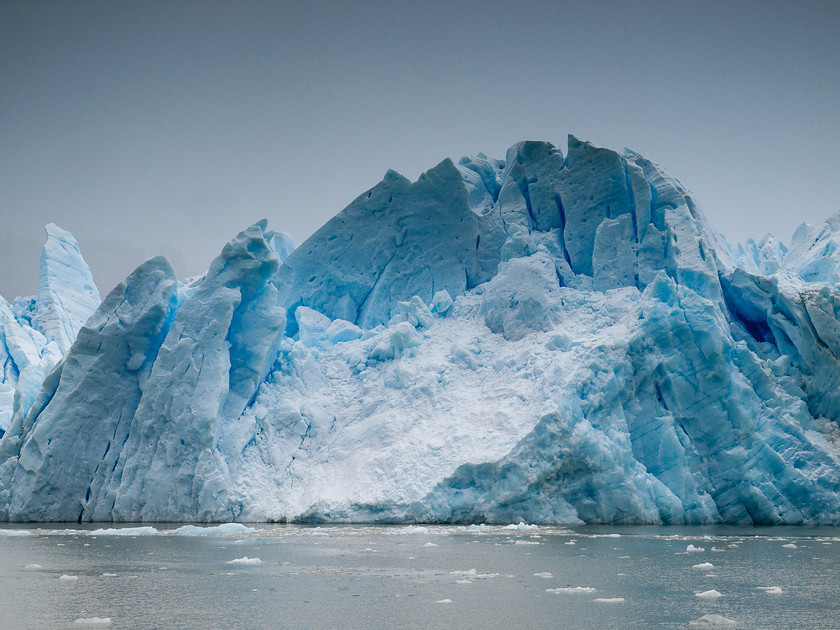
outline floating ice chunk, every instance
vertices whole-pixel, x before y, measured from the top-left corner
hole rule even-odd
[[[78,580],[78,576],[72,575],[64,574],[59,577],[59,581],[69,582]]]
[[[701,547],[697,547],[692,544],[688,544],[686,548],[686,552],[705,552],[705,548]]]
[[[402,534],[425,534],[429,533],[428,527],[412,525],[411,525],[400,528],[399,533]]]
[[[428,542],[423,545],[425,547],[437,547],[437,544],[430,542]]]
[[[119,575],[116,573],[109,573],[107,572],[102,574],[103,577],[116,577]]]
[[[88,532],[88,535],[93,536],[126,536],[149,535],[153,535],[158,533],[157,529],[150,526],[145,526],[143,527],[121,528],[116,528],[98,529]]]
[[[757,587],[758,590],[762,590],[768,594],[775,595],[782,594],[783,592],[782,588],[778,586],[768,586],[764,587]]]
[[[537,541],[532,541],[518,540],[513,543],[516,545],[540,545],[541,543]]]
[[[604,603],[621,603],[625,602],[625,598],[619,597],[615,597],[613,598],[596,598],[592,600],[593,602]]]
[[[546,593],[557,594],[574,594],[591,593],[596,591],[596,589],[592,587],[587,587],[576,586],[572,587],[563,587],[550,589],[546,589]]]
[[[729,626],[729,627],[737,625],[736,621],[717,614],[707,614],[695,620],[690,621],[690,625],[695,626]]]
[[[710,570],[714,568],[714,564],[707,562],[698,564],[692,566],[693,569],[704,570]]]
[[[715,600],[723,596],[722,594],[716,590],[712,589],[707,591],[699,592],[695,592],[695,596],[698,598],[708,600]]]
[[[25,566],[24,569],[29,570],[36,570],[41,569],[44,567],[42,565],[34,563]]]
[[[552,578],[553,576],[551,572],[540,572],[534,574],[534,577],[547,578]]]
[[[575,545],[576,543],[576,541],[569,541],[563,544],[567,545]]]
[[[27,530],[16,529],[12,530],[0,529],[0,537],[24,537],[29,536],[32,534]]]
[[[452,603],[452,600],[450,599],[441,599],[443,600],[438,600],[434,603],[445,604]]]
[[[189,525],[182,526],[171,532],[175,535],[188,536],[234,535],[239,535],[250,532],[256,532],[262,530],[248,527],[239,523],[226,523],[215,526],[204,527]]]
[[[263,563],[261,559],[257,558],[249,558],[248,556],[244,556],[244,557],[232,560],[227,562],[227,564],[232,565],[259,565]]]
[[[108,617],[91,617],[89,618],[79,618],[73,621],[73,627],[107,627],[111,625],[111,619]]]
[[[460,579],[462,580],[458,580],[454,583],[459,584],[472,584],[472,581],[465,579]]]
[[[796,549],[799,547],[795,544],[793,543],[790,543],[782,545],[783,548],[792,549]]]
[[[521,522],[517,524],[509,524],[503,528],[507,530],[524,531],[532,531],[540,529],[537,525],[533,524],[528,524]]]
[[[478,574],[476,569],[469,569],[471,570],[459,571],[450,571],[449,574],[452,575],[456,575],[474,577]]]

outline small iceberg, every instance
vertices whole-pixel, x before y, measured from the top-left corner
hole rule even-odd
[[[715,600],[723,596],[718,590],[711,589],[706,591],[700,592],[695,592],[695,596],[698,598],[708,600]]]
[[[758,590],[763,590],[765,593],[773,595],[778,595],[783,593],[783,589],[778,586],[767,586],[763,587],[757,587]]]
[[[26,537],[32,535],[28,530],[18,529],[0,529],[0,537]]]
[[[688,544],[686,548],[686,552],[692,553],[695,552],[705,552],[705,548],[701,547],[697,547],[692,544]]]
[[[711,627],[731,627],[737,625],[736,621],[717,614],[707,614],[695,620],[690,621],[690,625],[694,626]]]
[[[572,594],[591,593],[596,591],[596,589],[592,587],[586,587],[577,586],[573,587],[563,587],[550,589],[546,589],[546,593],[557,594]]]
[[[174,530],[171,534],[185,536],[202,536],[225,535],[240,535],[249,532],[253,532],[262,531],[257,529],[248,527],[240,523],[226,523],[214,526],[204,527],[190,525],[185,525]]]
[[[79,618],[73,621],[73,627],[92,627],[96,628],[103,627],[109,627],[111,624],[111,619],[108,617],[91,617],[87,618]]]
[[[143,527],[117,528],[98,529],[88,532],[87,535],[94,536],[126,536],[153,535],[159,533],[156,528],[149,526],[145,526]]]
[[[592,602],[613,604],[614,603],[621,603],[625,602],[625,598],[621,597],[615,597],[611,598],[596,598],[592,600]]]
[[[226,564],[233,565],[258,565],[262,564],[262,560],[258,558],[250,558],[244,555],[244,557],[232,560],[227,562]]]
[[[714,565],[710,562],[706,562],[704,563],[697,564],[692,566],[693,569],[704,570],[710,570],[714,569]]]
[[[523,523],[525,522],[521,522],[518,524],[510,524],[504,527],[505,530],[526,531],[532,531],[540,529],[537,525],[529,524]]]

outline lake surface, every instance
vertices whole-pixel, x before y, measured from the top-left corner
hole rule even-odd
[[[127,529],[128,525],[18,526],[5,524],[0,529],[0,627],[5,628],[490,628],[686,628],[705,627],[830,629],[840,627],[840,528],[632,527],[334,526],[253,525],[179,529],[174,525]]]

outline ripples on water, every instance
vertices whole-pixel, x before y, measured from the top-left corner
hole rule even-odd
[[[5,628],[507,628],[687,628],[704,627],[829,629],[840,627],[840,528],[708,528],[477,526],[302,526],[280,525],[61,527],[5,526],[0,531],[0,627]]]

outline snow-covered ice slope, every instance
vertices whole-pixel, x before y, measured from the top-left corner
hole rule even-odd
[[[570,137],[566,156],[547,142],[523,142],[512,147],[503,161],[480,156],[443,162],[412,183],[392,171],[299,247],[259,223],[235,237],[202,278],[180,285],[163,259],[148,261],[107,296],[25,414],[17,414],[0,444],[0,517],[11,520],[100,520],[454,522],[840,523],[840,291],[835,285],[836,218],[821,231],[803,226],[789,248],[771,237],[733,249],[712,229],[684,187],[655,164],[630,151],[619,154]]]

